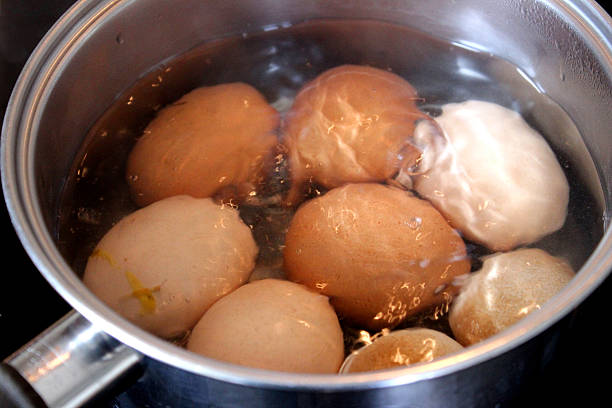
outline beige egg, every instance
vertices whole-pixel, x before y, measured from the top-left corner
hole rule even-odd
[[[401,189],[372,183],[348,184],[331,190],[322,196],[303,203],[298,209],[287,231],[284,253],[284,267],[290,280],[301,283],[329,297],[336,311],[351,324],[372,329],[396,326],[406,318],[439,305],[447,305],[456,289],[451,283],[456,276],[469,273],[470,267],[464,242],[432,205]]]
[[[304,183],[311,179],[327,188],[337,187],[347,182],[359,182],[382,181],[394,175],[402,165],[413,165],[420,152],[411,143],[416,120],[425,116],[416,106],[417,93],[410,83],[391,72],[366,66],[344,65],[326,71],[304,86],[297,95],[283,127],[282,138],[288,150],[292,184],[287,200],[291,204],[299,201]]]
[[[176,195],[185,194],[200,198],[209,197],[223,191],[225,196],[238,200],[255,191],[265,176],[267,162],[271,157],[277,144],[276,129],[279,123],[279,115],[256,89],[242,82],[198,88],[188,93],[174,103],[164,107],[147,127],[128,157],[126,175],[133,200],[142,207],[160,199]]]
[[[264,279],[249,283],[217,301],[204,315],[194,328],[187,345],[188,350],[216,359],[245,366],[271,370],[302,373],[337,373],[344,357],[343,336],[338,319],[327,298],[300,285],[284,280]]]
[[[562,227],[565,221],[569,196],[569,185],[555,155],[543,137],[528,125],[518,113],[493,103],[472,100],[461,103],[444,105],[442,114],[435,119],[439,127],[432,127],[429,122],[421,121],[417,127],[415,138],[422,145],[429,144],[430,150],[424,156],[432,160],[424,160],[429,168],[422,174],[414,178],[415,190],[434,205],[467,239],[483,245],[494,251],[508,251],[518,246],[532,243]],[[444,133],[442,138],[437,134],[440,127]]]
[[[506,253],[499,253],[485,258],[482,269],[470,276],[469,280],[451,306],[449,317],[449,322],[455,338],[465,346],[476,343],[492,336],[517,322],[530,313],[539,309],[571,280],[574,275],[572,268],[564,261],[540,249],[520,249]]]
[[[460,344],[444,333],[435,330],[424,328],[410,328],[391,332],[377,338],[370,344],[359,349],[348,356],[342,366],[341,373],[347,373],[371,371],[407,366],[412,364],[430,362],[445,355],[464,349]]]
[[[97,245],[88,260],[83,279],[86,286],[103,301],[117,312],[140,327],[164,338],[179,336],[191,329],[202,315],[214,301],[246,282],[254,266],[258,250],[249,228],[243,223],[235,209],[215,204],[211,199],[198,199],[187,196],[176,196],[155,202],[128,215],[111,228]]]

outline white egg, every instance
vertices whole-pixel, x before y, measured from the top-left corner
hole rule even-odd
[[[187,196],[175,196],[158,201],[127,216],[110,229],[97,245],[88,260],[83,280],[87,287],[114,310],[140,327],[164,338],[179,336],[191,329],[202,315],[214,301],[246,282],[253,268],[258,250],[249,228],[243,223],[235,209],[215,204],[211,199],[198,199]]]
[[[494,103],[472,100],[464,102],[444,105],[442,114],[435,119],[440,129],[436,129],[429,121],[423,121],[416,127],[415,138],[419,144],[430,146],[424,156],[424,172],[414,177],[414,187],[419,194],[434,204],[466,238],[496,251],[506,251],[521,245],[532,243],[561,228],[565,221],[569,196],[568,182],[553,152],[544,138],[527,124],[519,114]]]

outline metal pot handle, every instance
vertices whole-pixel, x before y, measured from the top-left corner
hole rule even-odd
[[[97,328],[77,312],[73,310],[34,339],[4,360],[0,368],[0,407],[60,407],[64,408],[79,407],[109,393],[115,395],[120,388],[133,383],[143,372],[143,356],[135,350],[121,343]]]

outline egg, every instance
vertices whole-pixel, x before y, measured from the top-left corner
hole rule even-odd
[[[412,364],[430,362],[442,356],[462,350],[462,346],[449,336],[439,331],[425,328],[410,328],[401,330],[393,331],[388,334],[377,337],[373,342],[355,351],[348,356],[342,366],[340,373],[348,373],[373,371],[407,366]]]
[[[306,373],[337,373],[344,357],[343,336],[338,319],[327,298],[298,284],[284,280],[272,279],[263,279],[246,284],[216,302],[202,317],[193,330],[187,344],[187,349],[196,353],[219,360],[250,367],[287,372]]]
[[[406,318],[425,310],[449,303],[455,290],[452,282],[455,277],[469,272],[470,266],[463,240],[432,205],[398,188],[372,183],[355,183],[333,189],[321,196],[303,203],[297,210],[288,228],[283,254],[286,273],[290,280],[303,284],[329,297],[332,304],[341,317],[351,324],[372,329],[396,326]]]
[[[308,83],[299,91],[283,125],[282,140],[288,152],[292,186],[286,201],[294,204],[299,202],[304,183],[311,180],[327,188],[334,188],[348,182],[383,181],[396,173],[401,165],[413,165],[421,152],[411,143],[416,120],[425,116],[416,106],[417,93],[410,83],[399,76],[385,70],[366,66],[343,65],[324,72]]]
[[[440,116],[436,118],[437,128],[426,121],[419,122],[415,135],[416,142],[430,147],[424,157],[424,172],[414,176],[414,188],[424,198],[430,201],[467,239],[480,244],[494,251],[507,251],[521,245],[528,245],[561,228],[565,221],[569,196],[569,185],[558,161],[545,139],[527,124],[518,113],[493,103],[473,100],[444,105]]]
[[[115,311],[140,327],[164,338],[169,338],[183,335],[195,325],[198,320],[214,301],[246,282],[254,266],[258,250],[249,228],[242,222],[235,208],[216,204],[209,198],[198,199],[188,196],[174,196],[156,202],[127,215],[111,228],[98,243],[88,259],[83,278],[84,283],[90,290]]]
[[[454,337],[465,346],[476,343],[492,336],[517,322],[534,311],[539,309],[568,283],[574,275],[572,268],[563,260],[553,256],[543,250],[534,248],[523,248],[511,252],[494,254],[484,259],[482,269],[472,275],[450,307],[449,321]]]
[[[237,201],[253,193],[265,177],[266,167],[274,152],[277,144],[276,129],[279,123],[279,114],[255,88],[243,83],[229,83],[195,89],[161,110],[145,129],[142,137],[138,140],[130,153],[127,161],[126,178],[129,185],[132,198],[137,205],[144,206],[165,197],[185,194],[200,198],[210,197],[222,192],[225,197],[233,198]]]

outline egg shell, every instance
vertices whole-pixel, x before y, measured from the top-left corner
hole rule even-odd
[[[544,138],[527,124],[518,113],[494,103],[474,100],[444,105],[440,116],[436,118],[437,128],[424,121],[417,126],[415,137],[420,144],[428,144],[423,140],[429,140],[429,146],[434,152],[426,153],[424,157],[432,157],[429,169],[414,178],[414,188],[424,198],[428,200],[469,240],[481,244],[494,251],[507,251],[519,246],[532,243],[562,227],[565,221],[569,196],[569,186],[557,158]],[[435,134],[439,129],[443,129],[443,138]]]
[[[471,275],[450,308],[449,321],[454,337],[465,346],[479,342],[500,332],[534,311],[540,309],[546,302],[563,288],[574,277],[574,270],[563,260],[553,256],[543,250],[534,248],[525,248],[505,253],[498,253],[485,258],[481,269]]]
[[[148,126],[129,154],[127,164],[126,177],[134,202],[142,207],[160,199],[176,195],[185,194],[200,198],[210,197],[223,190],[231,190],[234,196],[224,194],[238,201],[256,189],[265,177],[266,167],[278,142],[276,132],[279,122],[279,115],[256,89],[244,83],[231,83],[195,89],[161,110]]]
[[[460,344],[444,333],[435,330],[424,328],[410,328],[391,332],[377,338],[370,344],[365,346],[350,354],[342,365],[341,372],[346,373],[373,371],[407,366],[412,364],[429,362],[448,354],[464,349]]]
[[[337,373],[344,356],[343,336],[338,319],[327,298],[293,282],[275,279],[264,279],[249,283],[217,301],[204,315],[194,328],[187,345],[188,350],[216,359],[245,366],[278,371],[304,373]]]
[[[426,116],[416,107],[417,93],[410,83],[399,76],[388,71],[372,67],[355,65],[343,65],[326,71],[304,86],[297,95],[283,127],[282,139],[288,150],[292,185],[287,200],[294,203],[298,202],[303,183],[311,179],[327,188],[334,188],[348,182],[382,181],[392,176],[400,166],[414,164],[420,152],[411,142],[416,120]]]
[[[463,240],[448,224],[435,208],[427,202],[397,188],[371,183],[358,183],[336,188],[317,198],[307,201],[300,206],[290,224],[286,237],[284,256],[284,267],[290,280],[304,284],[328,296],[337,312],[351,324],[372,329],[395,326],[408,317],[438,305],[447,305],[456,289],[451,283],[455,277],[469,272],[470,266]]]
[[[240,219],[237,211],[230,207],[216,204],[210,199],[198,199],[187,196],[176,196],[161,200],[138,210],[123,218],[107,232],[97,245],[88,260],[83,279],[86,286],[103,301],[117,312],[140,327],[164,338],[179,336],[191,329],[202,315],[214,301],[246,282],[254,266],[258,250],[249,228]]]

